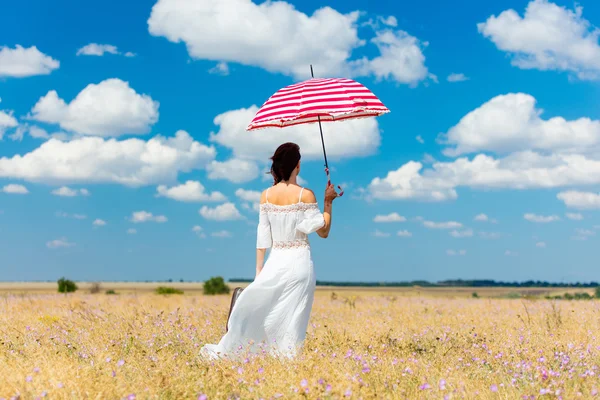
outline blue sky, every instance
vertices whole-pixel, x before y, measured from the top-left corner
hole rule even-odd
[[[303,148],[302,178],[321,200],[325,184],[317,126],[250,134],[243,129],[259,106],[279,88],[306,78],[312,63],[317,76],[350,76],[370,88],[392,112],[377,119],[324,125],[334,182],[345,184],[347,195],[335,202],[333,230],[329,240],[312,239],[317,279],[376,281],[470,279],[581,281],[597,280],[596,246],[600,229],[600,116],[599,108],[600,48],[596,26],[600,25],[600,3],[553,1],[458,2],[426,1],[415,3],[336,1],[261,4],[243,0],[103,2],[25,1],[4,5],[0,25],[0,280],[53,280],[63,275],[76,279],[135,280],[203,280],[211,276],[253,277],[257,194],[269,184],[265,176],[269,155],[279,143],[295,139]]]

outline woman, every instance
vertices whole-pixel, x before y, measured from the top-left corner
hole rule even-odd
[[[301,188],[297,183],[301,158],[299,146],[293,143],[286,143],[279,146],[272,157],[271,173],[274,179],[274,185],[262,193],[257,234],[256,276],[254,281],[240,294],[231,312],[227,331],[218,344],[207,344],[201,350],[201,355],[212,359],[222,357],[232,358],[244,355],[247,351],[253,353],[266,353],[277,356],[294,357],[304,341],[313,301],[316,282],[307,234],[315,232],[322,238],[328,238],[331,226],[332,201],[338,196],[332,184],[326,187],[323,214],[319,209],[314,193],[308,189]],[[269,257],[264,264],[266,248],[272,248]]]

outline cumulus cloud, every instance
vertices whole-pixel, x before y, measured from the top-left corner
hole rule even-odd
[[[219,192],[218,191],[209,193],[205,191],[205,187],[198,181],[189,180],[184,183],[170,188],[165,185],[161,185],[157,187],[157,197],[166,197],[175,200],[185,202],[221,202],[226,200],[226,196]]]
[[[401,230],[397,232],[397,236],[402,237],[411,237],[413,236],[412,233],[407,230]]]
[[[75,219],[82,220],[87,218],[87,216],[82,214],[71,214],[61,211],[59,211],[55,213],[56,216],[62,218],[71,218]]]
[[[215,66],[209,70],[209,73],[224,76],[228,76],[230,73],[229,67],[227,63],[223,62],[220,62]]]
[[[368,198],[388,200],[415,199],[427,201],[443,201],[457,198],[456,187],[466,187],[484,189],[517,189],[554,188],[576,185],[600,184],[600,161],[582,154],[558,154],[544,155],[529,151],[512,153],[504,158],[497,158],[481,153],[470,159],[465,157],[449,162],[437,162],[423,172],[423,163],[410,161],[396,170],[388,172],[387,176],[374,178],[368,186]]]
[[[107,222],[101,219],[97,219],[93,221],[93,225],[97,227],[101,227],[106,225],[107,223]]]
[[[243,207],[247,209],[251,209],[255,211],[259,211],[260,204],[261,192],[259,191],[247,190],[240,188],[236,190],[235,195],[241,200],[247,202],[243,204]]]
[[[310,76],[306,60],[312,60],[318,76],[346,76],[371,75],[381,79],[389,78],[399,82],[413,85],[429,76],[422,50],[427,45],[402,30],[394,30],[398,21],[393,16],[378,20],[386,26],[383,30],[373,24],[376,36],[369,41],[378,54],[375,58],[352,58],[352,51],[366,44],[368,40],[358,37],[358,22],[362,12],[343,14],[329,7],[322,7],[309,16],[297,10],[292,4],[282,1],[257,4],[249,0],[205,0],[200,8],[195,0],[158,0],[153,7],[148,23],[149,32],[155,36],[162,36],[175,43],[184,42],[191,58],[215,61],[221,63],[235,63],[262,68],[273,73],[281,73],[301,80]]]
[[[19,184],[8,184],[3,187],[1,191],[4,193],[9,194],[27,194],[29,193],[28,189],[24,186]]]
[[[541,248],[546,248],[547,246],[548,245],[544,242],[537,242],[536,245],[536,247]]]
[[[466,255],[466,250],[457,250],[449,249],[451,250],[447,250],[446,253],[449,256],[462,256]]]
[[[566,217],[571,220],[580,221],[584,219],[583,215],[579,213],[566,213]]]
[[[472,229],[467,229],[460,231],[458,230],[454,230],[450,232],[450,236],[454,237],[455,238],[462,238],[473,237],[474,233]]]
[[[206,235],[202,227],[198,225],[195,225],[192,229],[193,232],[200,238],[206,238]]]
[[[547,0],[533,0],[527,5],[524,15],[520,16],[517,11],[511,9],[504,11],[497,16],[492,15],[485,21],[477,25],[479,32],[494,43],[498,49],[510,54],[512,58],[512,65],[524,69],[552,70],[565,71],[572,73],[581,79],[597,79],[600,75],[600,46],[598,42],[598,28],[591,25],[589,21],[583,18],[583,8],[579,5],[572,10],[557,5]]]
[[[132,234],[137,234],[137,230],[133,228],[129,228],[126,232],[128,233],[126,234],[134,235]]]
[[[592,149],[598,149],[600,144],[600,121],[587,118],[581,118],[569,121],[561,117],[555,117],[548,119],[540,118],[543,111],[537,107],[535,98],[529,94],[521,93],[510,93],[495,97],[469,113],[464,117],[442,137],[442,141],[452,147],[445,149],[444,153],[452,157],[479,151],[490,151],[504,153],[525,150],[533,150],[570,153],[577,152],[587,152]]]
[[[372,234],[372,236],[379,238],[387,238],[391,236],[391,234],[386,232],[383,232],[379,230],[375,230]]]
[[[75,243],[69,242],[67,238],[63,237],[61,237],[61,238],[49,241],[45,245],[50,249],[66,248],[75,246]]]
[[[256,179],[259,175],[259,169],[255,162],[242,159],[233,158],[224,162],[218,161],[213,161],[207,166],[208,178],[214,180],[220,179],[223,180],[227,180],[234,183],[244,183]]]
[[[102,56],[105,54],[112,54],[117,55],[122,54],[116,46],[107,44],[90,43],[77,50],[76,56],[84,55],[89,56]],[[124,55],[127,57],[132,57],[136,55],[131,52],[126,52]]]
[[[374,222],[379,223],[401,222],[407,221],[406,220],[406,218],[402,216],[395,212],[385,215],[376,215],[373,220]]]
[[[132,215],[129,220],[134,223],[155,222],[160,223],[164,223],[168,221],[167,217],[163,215],[156,215],[156,216],[149,212],[145,211],[137,211],[132,213]]]
[[[452,73],[447,77],[447,81],[451,83],[462,82],[470,79],[467,77],[462,73]]]
[[[86,189],[73,189],[66,186],[62,186],[62,187],[56,189],[51,192],[54,195],[64,197],[86,196],[90,196],[90,192]]]
[[[2,140],[7,130],[14,128],[18,126],[18,122],[14,116],[12,111],[8,110],[0,110],[0,140]],[[1,63],[0,66],[1,69]]]
[[[207,207],[209,206],[204,206],[199,210],[199,214],[206,219],[210,220],[219,221],[223,221],[238,220],[243,218],[239,211],[233,203],[228,202],[217,206],[213,208]]]
[[[216,149],[197,142],[185,131],[178,131],[174,137],[157,136],[147,141],[135,138],[125,140],[107,139],[96,137],[84,137],[65,142],[55,139],[49,140],[36,149],[27,154],[0,158],[0,177],[20,179],[34,182],[57,183],[116,183],[131,186],[141,186],[175,181],[179,172],[187,172],[203,168],[216,157]]]
[[[558,193],[557,198],[565,203],[566,206],[570,208],[581,209],[600,209],[600,194],[598,193],[577,191],[565,191]]]
[[[21,78],[39,75],[47,75],[60,67],[60,62],[39,51],[36,46],[25,48],[17,44],[14,49],[4,46],[0,46],[0,78],[5,77]]]
[[[315,124],[302,125],[289,127],[282,129],[272,128],[247,132],[246,127],[259,109],[254,105],[250,107],[225,112],[215,117],[213,123],[219,127],[218,132],[210,134],[210,141],[231,149],[235,158],[246,160],[266,161],[279,145],[287,140],[297,143],[301,148],[303,160],[314,160],[323,158],[321,139],[318,128]],[[379,126],[376,117],[340,122],[323,124],[324,138],[327,148],[327,154],[329,159],[337,159],[367,156],[375,153],[379,146],[381,141]]]
[[[222,231],[218,231],[211,233],[212,238],[213,237],[220,238],[230,238],[234,235],[232,233],[226,230],[220,230]]]
[[[456,229],[461,228],[464,226],[460,223],[455,221],[439,222],[430,221],[424,220],[423,222],[423,226],[430,229]]]
[[[548,223],[557,221],[561,220],[559,219],[561,218],[555,215],[544,216],[531,213],[527,213],[525,214],[524,215],[524,219],[531,222],[538,223]]]
[[[97,84],[90,84],[86,87],[69,103],[59,97],[55,90],[51,90],[36,103],[31,112],[30,118],[39,121],[52,124],[57,124],[63,129],[83,135],[89,135],[107,137],[129,134],[146,134],[158,120],[158,114],[159,103],[153,100],[149,95],[139,94],[125,82],[119,79],[114,78],[105,80]]]

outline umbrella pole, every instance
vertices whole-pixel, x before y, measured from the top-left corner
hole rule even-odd
[[[327,158],[326,153],[324,142],[323,132],[321,123],[320,116],[318,116],[318,121],[321,138],[324,157],[326,171],[328,179],[328,183],[330,184],[330,177]],[[312,78],[314,78],[314,74],[312,65],[310,65],[311,75]]]

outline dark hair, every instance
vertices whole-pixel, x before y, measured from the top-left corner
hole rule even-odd
[[[287,181],[296,167],[301,158],[300,151],[300,147],[294,143],[289,142],[281,145],[277,148],[274,154],[270,159],[272,160],[272,164],[270,172],[274,179],[274,185],[275,185],[282,181]]]

